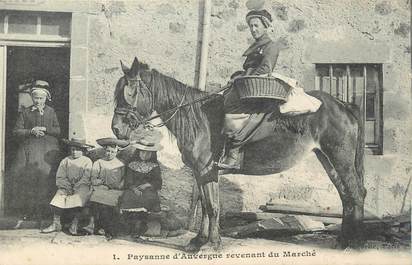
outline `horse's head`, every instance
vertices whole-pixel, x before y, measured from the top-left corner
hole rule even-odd
[[[122,70],[124,74],[117,82],[115,92],[115,96],[116,108],[112,120],[112,132],[120,139],[128,139],[132,130],[136,129],[143,120],[151,115],[153,111],[153,103],[152,105],[153,98],[152,93],[149,88],[151,75],[150,74],[149,68],[146,64],[139,62],[136,56],[130,69],[121,62]]]

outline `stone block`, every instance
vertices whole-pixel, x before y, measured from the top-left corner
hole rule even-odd
[[[392,8],[390,2],[384,1],[383,2],[377,3],[375,7],[375,12],[376,12],[381,15],[387,15],[391,13],[392,12]]]
[[[387,154],[392,154],[397,152],[397,141],[396,130],[392,128],[388,129],[385,128],[383,132],[383,139],[384,137],[383,145],[384,153]]]
[[[307,91],[315,90],[316,89],[315,84],[316,69],[315,68],[312,64],[307,66],[303,74],[303,80],[301,80],[304,90]]]
[[[383,156],[377,156],[371,155],[365,157],[364,164],[366,171],[367,175],[384,175],[382,176],[390,175],[392,174],[392,170],[395,165],[396,165],[396,159],[392,157],[388,156],[387,157]]]
[[[70,138],[75,137],[85,138],[87,142],[89,142],[86,136],[85,124],[84,123],[83,114],[78,112],[74,112],[76,113],[70,113],[69,116],[69,133],[68,137]]]
[[[180,33],[184,32],[185,28],[185,25],[178,22],[171,22],[169,25],[169,30],[173,33]]]
[[[401,96],[397,93],[392,93],[388,92],[383,94],[383,111],[384,119],[404,120],[408,119],[411,115],[410,106],[410,101],[407,95]]]
[[[81,46],[86,46],[87,48],[88,25],[88,14],[86,13],[73,13],[72,16],[72,24],[71,43],[72,47]]]
[[[248,25],[244,24],[238,24],[237,26],[237,30],[242,32],[247,30],[249,28]]]
[[[70,113],[74,113],[78,112],[83,113],[81,112],[86,113],[87,109],[87,83],[86,79],[70,79],[70,89],[69,96],[70,98],[69,103],[70,101],[69,109]]]
[[[318,39],[311,42],[305,49],[305,59],[311,63],[358,63],[362,64],[369,63],[386,63],[390,62],[391,55],[391,51],[388,45],[384,43],[374,42],[367,41],[363,39],[348,39],[339,41],[323,41]]]
[[[224,5],[224,2],[226,1],[222,0],[212,0],[212,4],[215,6],[220,6]]]
[[[72,47],[71,50],[71,59],[70,72],[70,76],[73,78],[77,78],[81,77],[84,78],[87,76],[88,62],[88,49],[85,47]]]
[[[224,19],[222,20],[228,21],[236,17],[237,13],[236,10],[230,8],[228,9],[224,9],[222,12],[221,17]]]
[[[240,7],[240,5],[238,1],[236,0],[231,0],[233,1],[229,2],[228,6],[234,9],[236,9]]]
[[[298,20],[294,20],[289,23],[288,31],[292,33],[296,33],[302,30],[306,27],[305,22],[305,21],[300,19]]]
[[[405,23],[400,23],[399,25],[394,31],[395,34],[400,36],[404,38],[407,38],[409,36],[410,30],[410,25]]]
[[[250,10],[256,9],[258,10],[263,8],[265,3],[265,0],[248,0],[246,3],[246,7]]]
[[[176,11],[175,7],[168,3],[164,4],[160,4],[157,9],[157,12],[162,15],[168,15],[176,13]]]
[[[275,4],[277,5],[273,6],[273,11],[276,17],[281,20],[285,21],[288,20],[288,7],[281,4]]]

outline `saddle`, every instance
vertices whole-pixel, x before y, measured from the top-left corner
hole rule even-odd
[[[303,88],[299,86],[296,80],[274,72],[269,75],[253,76],[243,76],[235,79],[234,85],[238,92],[241,100],[247,103],[247,100],[254,99],[255,100],[250,103],[261,104],[266,102],[262,99],[273,99],[277,101],[279,105],[280,114],[291,115],[297,115],[306,113],[315,112],[318,110],[322,103],[320,100],[305,93]]]
[[[311,112],[316,112],[321,105],[321,101],[305,93],[302,88],[298,86],[296,80],[275,74],[260,76],[243,76],[235,78],[233,85],[225,95],[225,109],[226,111],[223,132],[229,141],[226,142],[224,154],[219,161],[220,167],[227,168],[236,168],[236,160],[241,166],[243,163],[243,146],[250,143],[258,141],[273,134],[276,128],[293,131],[297,128],[287,128],[297,122],[288,122],[288,117]]]

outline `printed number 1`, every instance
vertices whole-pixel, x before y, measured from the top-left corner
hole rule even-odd
[[[113,260],[118,260],[120,258],[116,257],[116,254],[115,254],[113,254]]]

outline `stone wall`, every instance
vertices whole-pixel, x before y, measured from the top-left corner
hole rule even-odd
[[[412,145],[411,85],[410,80],[410,2],[402,0],[391,1],[319,0],[253,0],[212,0],[212,10],[207,83],[212,87],[225,84],[233,72],[240,69],[243,62],[242,53],[253,41],[244,18],[249,8],[264,7],[272,14],[274,20],[272,36],[274,40],[279,41],[283,47],[275,71],[295,78],[303,84],[306,90],[314,89],[314,63],[323,62],[364,63],[383,63],[384,143],[383,155],[367,155],[365,163],[366,172],[365,181],[368,192],[366,204],[368,210],[378,215],[398,214],[409,209],[410,193],[406,195],[411,174],[412,162],[410,157]],[[190,85],[196,84],[197,70],[201,32],[202,2],[178,0],[172,2],[167,0],[137,1],[97,1],[98,13],[89,15],[89,40],[88,111],[85,120],[89,139],[110,134],[110,121],[113,109],[112,96],[116,82],[121,76],[120,59],[129,66],[135,56],[162,72]],[[271,198],[286,203],[294,204],[311,203],[323,206],[340,207],[340,202],[336,191],[315,156],[310,156],[302,163],[293,169],[278,175],[262,177],[236,176],[230,175],[221,178],[223,210],[254,210]],[[161,141],[166,147],[159,156],[169,165],[179,167],[181,163],[173,141],[167,136]],[[166,194],[165,201],[174,197]]]

